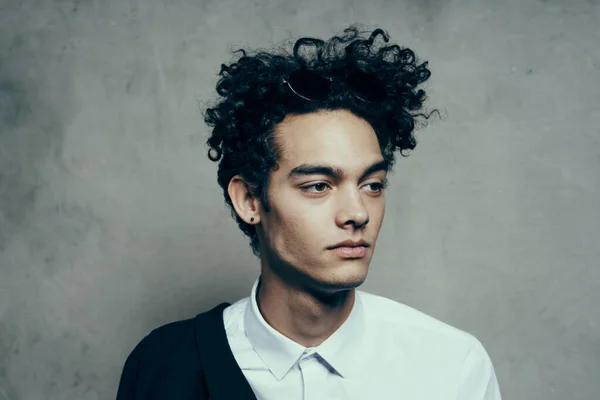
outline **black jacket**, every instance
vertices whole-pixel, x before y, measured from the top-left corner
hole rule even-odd
[[[223,311],[230,303],[222,303],[208,311],[198,314],[195,318],[174,322],[155,329],[136,346],[126,360],[122,373],[117,394],[117,400],[232,400],[256,400],[254,393],[234,358],[228,343],[223,322]]]

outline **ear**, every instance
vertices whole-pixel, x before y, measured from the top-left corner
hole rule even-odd
[[[248,185],[240,175],[235,175],[230,181],[228,187],[228,193],[232,201],[233,206],[238,216],[244,220],[247,224],[255,224],[259,222],[260,218],[259,199],[255,197],[250,193]],[[255,219],[251,222],[251,218]]]

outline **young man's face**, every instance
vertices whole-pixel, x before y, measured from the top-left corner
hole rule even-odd
[[[268,197],[272,212],[266,213],[261,208],[259,234],[262,262],[280,277],[324,293],[329,293],[354,288],[364,283],[385,212],[385,202],[381,184],[386,177],[386,170],[379,170],[364,176],[365,171],[374,164],[384,161],[376,135],[369,123],[346,110],[313,113],[286,118],[277,128],[276,139],[283,149],[278,168],[271,173]],[[345,258],[329,248],[348,239],[356,241],[364,240],[370,245],[362,258]],[[303,164],[326,166],[340,170],[344,176],[337,177],[322,173],[296,174],[291,171]]]

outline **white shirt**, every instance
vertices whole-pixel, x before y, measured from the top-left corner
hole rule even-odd
[[[481,343],[473,336],[403,304],[356,289],[354,306],[348,318],[333,334],[317,347],[306,348],[273,329],[263,318],[256,301],[256,292],[260,279],[259,275],[253,286],[251,295],[232,304],[224,310],[224,323],[228,341],[236,361],[259,400],[362,400],[366,399],[441,400],[501,400],[500,393],[492,362]]]

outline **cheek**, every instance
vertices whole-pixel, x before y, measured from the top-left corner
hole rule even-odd
[[[376,216],[375,220],[377,221],[377,228],[379,228],[382,224],[384,218],[385,212],[385,202],[384,202],[382,207],[375,210],[375,214]]]
[[[314,233],[311,230],[311,223],[305,218],[297,217],[299,218],[289,218],[286,223],[283,233],[283,238],[286,248],[301,253],[310,249],[310,243]]]
[[[287,215],[285,220],[281,220],[280,230],[274,238],[276,242],[275,246],[282,256],[286,258],[300,259],[305,258],[310,254],[314,253],[319,248],[319,244],[324,239],[318,234],[322,235],[323,229],[319,226],[319,222],[309,218],[305,215]]]

